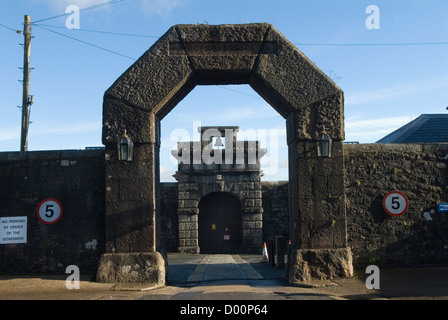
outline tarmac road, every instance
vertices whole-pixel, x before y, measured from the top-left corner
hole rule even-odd
[[[339,300],[373,300],[377,299],[400,300],[448,300],[448,267],[400,269],[381,269],[380,289],[368,290],[365,285],[366,273],[362,270],[357,272],[354,277],[347,279],[336,279],[331,281],[309,283],[305,286],[291,286],[284,279],[285,269],[271,266],[267,263],[260,263],[261,256],[253,255],[194,255],[173,253],[168,255],[168,278],[167,285],[159,288],[149,288],[145,285],[126,285],[95,283],[93,275],[83,275],[81,270],[80,290],[68,290],[65,285],[66,275],[48,275],[0,276],[0,300],[128,300],[179,301],[200,301],[209,300],[234,301],[239,300],[256,301]]]
[[[281,300],[333,300],[325,294],[308,293],[304,292],[300,294],[284,290],[289,287],[285,279],[285,268],[279,268],[273,267],[266,263],[260,263],[261,256],[247,255],[196,255],[170,254],[169,259],[168,287],[152,291],[149,295],[143,295],[137,299],[162,300]]]

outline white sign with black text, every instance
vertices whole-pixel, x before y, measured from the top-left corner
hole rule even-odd
[[[14,217],[0,217],[0,244],[8,244],[27,243],[27,216],[18,216]]]

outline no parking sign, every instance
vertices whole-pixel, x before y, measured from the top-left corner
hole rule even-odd
[[[408,210],[409,204],[407,197],[402,193],[398,191],[390,191],[383,199],[383,206],[385,211],[390,215],[394,216],[398,216],[402,215]]]
[[[62,205],[59,201],[55,199],[49,198],[50,199],[45,199],[41,201],[36,210],[37,216],[40,221],[45,224],[53,224],[57,222],[61,219],[63,211]]]

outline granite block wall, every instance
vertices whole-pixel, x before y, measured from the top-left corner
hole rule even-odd
[[[162,246],[165,247],[168,252],[176,252],[179,246],[179,230],[178,211],[177,213],[178,205],[178,188],[177,183],[161,183],[160,190],[160,198],[159,202],[160,204],[161,220],[160,241],[162,242]]]
[[[354,267],[363,269],[370,264],[389,267],[404,267],[448,264],[448,213],[438,211],[438,203],[448,203],[448,145],[404,145],[361,144],[357,145],[344,145],[348,246],[352,249]],[[0,152],[0,218],[22,216],[27,216],[27,243],[0,244],[0,274],[35,273],[64,273],[68,265],[77,265],[83,273],[96,273],[100,255],[105,252],[105,159],[104,150],[64,150],[58,151],[26,152]],[[262,182],[263,228],[263,242],[278,236],[290,237],[288,206],[288,182]],[[161,183],[159,197],[160,211],[160,242],[170,252],[175,252],[179,245],[177,183]],[[45,198],[54,198],[61,202],[64,211],[61,220],[52,225],[46,225],[39,221],[36,215],[36,207]],[[384,211],[382,199],[391,190],[403,191],[409,202],[408,211],[401,216],[391,216]]]
[[[20,216],[27,217],[27,243],[0,244],[0,274],[29,273],[64,273],[67,265],[77,265],[82,273],[96,272],[100,253],[104,251],[104,167],[104,150],[66,150],[60,151],[25,152],[0,152],[0,218]],[[63,210],[61,219],[56,224],[48,225],[43,223],[36,217],[36,209],[40,202],[47,198],[54,198],[61,203]]]
[[[263,216],[263,239],[266,243],[269,239],[274,240],[276,236],[282,236],[289,241],[290,237],[290,223],[288,207],[288,181],[282,181],[274,182],[268,181],[270,182],[262,182],[262,194]]]
[[[345,145],[346,192],[348,243],[352,250],[355,267],[365,268],[368,264],[375,264],[379,266],[399,267],[448,264],[448,213],[438,212],[438,204],[448,202],[448,176],[447,172],[448,144],[438,145],[360,144],[359,145]],[[409,204],[408,212],[400,216],[390,216],[383,208],[383,198],[388,192],[394,190],[400,191],[408,198]]]

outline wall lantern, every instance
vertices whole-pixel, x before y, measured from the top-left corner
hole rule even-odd
[[[317,155],[320,157],[331,157],[332,149],[332,140],[330,136],[324,132],[319,137],[317,141]]]
[[[125,129],[123,137],[121,137],[118,143],[118,156],[119,160],[126,161],[132,161],[133,159],[133,154],[134,144],[131,139],[127,136],[126,130]]]

